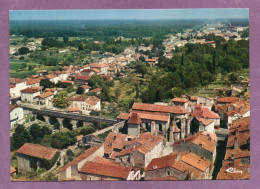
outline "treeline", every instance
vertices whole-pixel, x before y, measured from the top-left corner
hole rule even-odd
[[[92,38],[96,40],[105,40],[121,36],[128,38],[147,37],[151,37],[157,35],[165,35],[169,33],[174,33],[183,32],[184,29],[189,28],[195,27],[200,24],[202,25],[204,21],[198,20],[137,20],[109,20],[87,21],[80,20],[78,21],[32,21],[10,21],[10,34],[21,35],[28,37],[42,38],[51,37],[60,37],[64,36],[77,37],[87,37]]]
[[[147,73],[147,79],[145,83],[141,88],[142,88],[140,96],[142,102],[152,103],[158,101],[166,100],[175,96],[179,96],[198,87],[207,86],[210,82],[214,81],[218,73],[225,75],[228,73],[237,71],[245,68],[249,68],[249,41],[242,40],[240,41],[229,40],[214,48],[210,45],[206,44],[186,44],[183,48],[179,49],[177,54],[176,51],[174,55],[170,60],[164,57],[160,57],[158,67],[158,69]]]

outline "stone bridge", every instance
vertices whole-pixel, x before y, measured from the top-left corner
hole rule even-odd
[[[49,124],[50,118],[52,117],[56,118],[62,128],[63,126],[63,120],[65,119],[69,119],[73,129],[77,128],[77,124],[79,120],[80,121],[88,123],[107,123],[113,125],[118,122],[117,121],[117,120],[112,118],[108,118],[96,116],[87,115],[71,113],[64,112],[52,110],[44,109],[39,109],[28,107],[23,107],[24,110],[30,111],[35,115],[42,115],[44,118],[46,123]]]

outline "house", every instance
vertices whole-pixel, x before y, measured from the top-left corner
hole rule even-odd
[[[96,69],[100,71],[101,73],[102,74],[107,75],[107,72],[109,68],[110,67],[106,64],[90,64],[90,66],[93,70]]]
[[[126,141],[128,140],[128,136],[124,134],[118,133],[116,133],[110,132],[106,138],[105,142],[104,143],[104,157],[107,158],[111,159],[115,159],[115,152],[120,152],[123,148],[125,144],[125,140]]]
[[[10,97],[12,98],[16,98],[21,97],[21,90],[25,89],[27,88],[27,84],[25,80],[17,78],[11,78],[9,79],[10,87]]]
[[[138,103],[134,103],[131,110],[130,111],[132,112],[148,114],[148,113],[152,114],[154,114],[150,116],[152,117],[157,114],[158,117],[166,116],[166,114],[168,114],[174,118],[177,124],[181,129],[181,138],[183,138],[189,135],[190,133],[190,121],[191,121],[187,114],[187,110],[184,108],[180,106],[170,106],[154,104]],[[169,131],[169,125],[168,123],[165,127],[163,126],[162,125],[162,129],[163,135],[167,138],[168,138],[167,135]],[[148,123],[148,131],[150,127],[151,128]],[[158,130],[160,131],[160,126]]]
[[[70,106],[70,107],[74,107],[72,108],[78,107],[81,112],[88,115],[91,111],[100,111],[101,109],[101,100],[98,98],[94,96],[90,96],[86,97],[77,95],[78,96],[75,96],[67,99],[72,102]]]
[[[218,174],[217,178],[220,179],[249,179],[250,177],[250,116],[232,121],[232,123],[229,129],[229,134],[230,134],[228,138],[227,147],[223,165]],[[234,170],[238,170],[235,173]]]
[[[232,103],[234,103],[240,100],[238,97],[225,97],[221,98],[218,98],[216,102],[218,106],[219,105],[226,105]]]
[[[204,131],[201,132],[199,132],[192,136],[181,140],[173,144],[173,152],[177,152],[190,151],[195,154],[199,156],[209,160],[214,163],[216,154],[216,149],[217,139],[216,134],[211,133]]]
[[[80,87],[84,89],[84,93],[85,93],[89,92],[90,86],[86,85],[83,85]]]
[[[10,104],[10,127],[13,128],[16,123],[18,123],[22,124],[24,120],[22,119],[24,119],[24,115],[23,108],[13,104]]]
[[[59,156],[59,151],[55,149],[48,147],[42,146],[37,144],[25,143],[23,146],[16,151],[16,155],[18,164],[18,172],[22,172],[27,171],[37,170],[39,168],[47,168],[45,167],[44,167],[44,163],[41,161],[45,159],[50,161],[51,160],[55,163],[57,160]]]
[[[206,179],[210,179],[210,177],[211,161],[208,160],[193,153],[189,152],[183,152],[179,153],[175,153],[157,158],[153,159],[150,163],[145,169],[145,180],[152,180],[156,178],[161,178],[168,177],[170,176],[175,178],[175,180],[191,180]]]
[[[52,92],[54,95],[57,94],[58,90],[57,92],[57,88],[47,88],[46,87],[45,92]]]
[[[28,87],[40,87],[40,84],[41,78],[36,78],[34,79],[28,79],[26,83]]]
[[[52,106],[52,101],[54,97],[54,93],[53,93],[49,91],[50,92],[45,92],[35,97],[34,98],[34,102],[38,105]]]
[[[88,92],[93,93],[100,94],[102,90],[102,88],[95,88],[97,89],[93,89]]]
[[[229,128],[232,123],[232,121],[237,119],[250,116],[250,106],[251,105],[247,104],[243,106],[240,106],[242,107],[236,109],[233,111],[228,111],[224,113],[223,122],[225,126],[229,129]]]
[[[58,75],[51,74],[47,75],[44,76],[52,82],[56,84],[59,83],[57,82],[61,80],[60,79]]]
[[[117,116],[118,121],[119,120],[127,120],[127,124],[128,132],[129,135],[136,136],[142,132],[146,132],[147,131],[153,133],[153,134],[158,133],[166,137],[169,129],[170,119],[170,114],[168,113],[152,112],[140,111],[132,110],[129,114],[125,113],[122,113]]]
[[[207,122],[206,121],[204,119],[212,120],[214,121],[214,125],[215,127],[220,125],[220,119],[219,115],[211,111],[207,106],[203,106],[202,104],[199,104],[195,106],[195,109],[192,114],[193,119],[195,119],[200,122],[204,120],[204,122],[203,124]],[[210,132],[213,132],[214,132],[214,128],[213,131],[211,127],[208,127],[209,130],[210,128]],[[209,122],[208,121],[207,123],[208,126]]]
[[[89,79],[90,81],[91,76],[85,75],[78,75],[80,76],[76,76],[74,82],[75,84],[79,85],[83,85],[87,83],[88,81]]]
[[[81,178],[79,174],[79,171],[85,163],[85,162],[94,160],[95,157],[102,157],[104,154],[104,146],[102,145],[97,145],[97,146],[90,148],[86,150],[69,163],[67,164],[58,171],[58,180],[61,181],[67,179],[81,180]]]
[[[28,88],[21,90],[21,100],[24,102],[28,102],[32,103],[34,102],[34,98],[37,96],[39,96],[41,92],[41,88],[37,87],[30,87],[32,88]]]
[[[164,145],[166,141],[165,137],[160,136],[156,136],[149,132],[147,132],[139,135],[139,137],[130,141],[125,142],[124,149],[119,152],[115,154],[116,162],[122,164],[129,166],[138,167],[145,167],[150,163],[152,159],[160,157],[162,154]]]
[[[174,98],[171,100],[172,106],[180,106],[186,109],[187,109],[187,107],[188,103],[187,105],[188,100],[184,98]]]
[[[84,75],[91,76],[95,74],[95,70],[94,72],[93,69],[83,69],[85,70],[81,71],[81,74]]]
[[[102,158],[95,158],[95,160],[93,161],[87,161],[80,170],[79,172],[82,180],[90,181],[105,180],[140,180],[140,170],[135,169],[131,167],[126,167],[118,165],[106,159]]]

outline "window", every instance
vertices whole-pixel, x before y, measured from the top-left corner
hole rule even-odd
[[[163,125],[159,124],[159,131],[162,131],[162,126]]]
[[[167,174],[169,177],[170,175],[170,171],[168,169]]]

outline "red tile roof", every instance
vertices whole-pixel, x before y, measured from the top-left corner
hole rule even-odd
[[[179,153],[175,153],[158,158],[154,158],[146,168],[145,171],[151,171],[155,169],[159,169],[167,167],[171,167],[185,173],[188,172],[193,172],[196,179],[197,178],[202,174],[200,173],[205,173],[207,168],[210,166],[211,162],[192,153],[186,152],[181,152]]]
[[[50,75],[45,75],[46,78],[51,79],[58,77],[59,76],[52,74],[48,74]]]
[[[246,179],[250,179],[250,164],[243,164],[240,159],[236,159],[233,161],[225,161],[223,165],[218,174],[217,179],[220,180],[231,180]],[[229,168],[233,168],[240,172],[234,173],[235,172],[230,173],[227,171]]]
[[[197,145],[201,145],[202,147],[203,148],[213,153],[215,149],[217,141],[217,139],[216,134],[211,133],[206,131],[201,131],[190,137],[183,139],[186,142],[184,143],[189,143],[189,142],[193,143]],[[177,141],[179,142],[175,142],[174,145],[180,145],[181,143],[181,141]]]
[[[43,158],[50,160],[55,154],[58,150],[48,147],[42,146],[37,144],[25,143],[22,147],[17,150],[16,153],[22,154],[30,156],[35,157],[42,159],[45,159]]]
[[[173,176],[165,176],[167,177],[162,177],[150,179],[147,180],[166,180],[164,181],[171,180],[180,180]]]
[[[93,162],[87,161],[80,170],[79,172],[81,173],[98,175],[103,176],[116,178],[123,179],[127,179],[130,173],[132,168],[128,167],[119,166],[117,165],[113,165]]]
[[[80,75],[76,77],[75,80],[79,80],[88,81],[91,77],[92,76],[84,75]]]
[[[198,118],[213,119],[220,119],[219,115],[209,110],[209,108],[205,106],[202,106],[201,104],[196,106],[195,105],[195,109],[193,113],[192,112],[192,116]]]
[[[107,137],[104,143],[104,153],[105,153],[110,155],[114,149],[120,149],[122,150],[125,144],[126,138],[127,140],[127,135],[119,133],[116,133],[110,132]]]
[[[69,107],[68,110],[70,112],[75,112],[79,111],[79,107]]]
[[[166,141],[166,139],[164,137],[160,136],[156,136],[149,132],[147,132],[139,135],[139,138],[135,139],[131,141],[126,141],[125,144],[126,149],[123,150],[115,155],[115,157],[125,155],[131,153],[135,151],[137,151],[143,154],[145,154],[152,150],[156,146],[161,142],[165,143]],[[127,147],[130,145],[132,147]]]
[[[140,117],[137,113],[133,113],[130,115],[130,119],[128,120],[128,124],[137,124],[138,125],[142,123],[142,121]]]
[[[16,172],[16,169],[14,167],[10,166],[10,174],[12,174]]]
[[[198,97],[196,96],[191,96],[190,99],[192,101],[197,101],[198,99]]]
[[[245,145],[248,143],[249,143],[250,137],[250,133],[248,132],[244,132],[246,133],[241,133],[237,135],[230,135],[228,138],[227,147],[230,148],[234,147],[235,141],[236,139],[238,143],[238,147]]]
[[[41,95],[38,96],[43,99],[49,97],[53,95],[53,93],[51,92],[44,92],[46,93],[42,93]]]
[[[250,116],[247,117],[235,120],[233,120],[231,125],[230,129],[229,129],[232,134],[233,131],[234,133],[236,129],[240,132],[245,131],[249,131],[250,129]]]
[[[73,160],[71,162],[60,169],[59,168],[59,172],[61,172],[65,170],[69,167],[73,165],[77,164],[87,158],[95,152],[102,146],[100,145],[96,145],[98,146],[95,146],[86,150]]]
[[[173,97],[172,102],[179,102],[184,103],[188,101],[187,99],[183,98],[174,98]]]
[[[17,78],[9,78],[9,83],[11,84],[15,84],[13,85],[20,83],[25,82],[25,80]]]
[[[234,158],[237,159],[239,158],[250,157],[250,151],[246,150],[242,150],[239,148],[235,149],[227,149],[225,157],[225,160],[229,160],[231,158],[231,154],[234,154]]]
[[[173,106],[168,106],[152,104],[138,103],[134,103],[132,107],[132,110],[138,110],[154,112],[162,112],[166,113],[181,114],[185,114],[188,112],[182,107],[178,106],[172,107]]]
[[[97,88],[92,90],[88,91],[90,92],[94,92],[93,93],[102,91],[102,88]]]
[[[28,88],[21,90],[21,93],[35,93],[41,91],[41,88],[37,87],[30,87],[32,88]]]
[[[224,98],[219,98],[218,97],[217,102],[226,103],[233,103],[240,100],[239,99],[238,97],[222,97]]]
[[[129,118],[129,113],[121,112],[123,113],[121,113],[117,116],[117,120],[118,119],[128,120]]]

